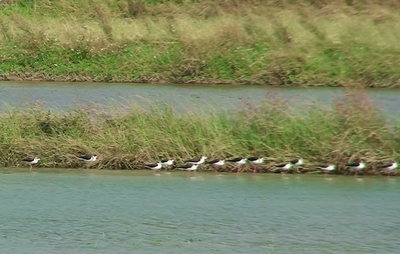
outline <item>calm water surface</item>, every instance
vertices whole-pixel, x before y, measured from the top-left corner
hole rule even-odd
[[[199,174],[191,175],[176,173],[155,175],[147,172],[74,171],[54,172],[45,171],[33,172],[7,172],[4,168],[0,173],[0,239],[1,253],[220,253],[398,253],[400,233],[399,203],[400,179],[384,177],[377,178],[367,177],[359,178],[339,176],[326,177],[318,176],[290,175],[284,179],[276,175],[239,175]]]
[[[291,104],[298,105],[309,104],[314,102],[330,106],[335,99],[346,92],[342,88],[291,88],[256,86],[192,85],[123,84],[95,83],[17,82],[0,82],[0,109],[10,106],[23,105],[29,103],[41,101],[48,107],[52,107],[64,109],[73,108],[80,104],[91,102],[102,104],[124,104],[128,101],[134,101],[144,106],[148,101],[160,103],[166,103],[179,110],[219,109],[230,110],[247,102],[258,103],[264,100],[279,97]],[[383,111],[389,114],[397,112],[400,107],[400,89],[370,89],[368,92],[375,104],[383,109]]]

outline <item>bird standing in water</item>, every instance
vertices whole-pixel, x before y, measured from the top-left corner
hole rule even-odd
[[[36,157],[26,157],[22,159],[22,161],[30,165],[30,170],[32,170],[32,166],[36,164],[40,161],[40,158]]]
[[[389,176],[392,171],[398,168],[398,164],[397,162],[393,162],[391,163],[385,164],[378,167],[379,168],[387,171],[387,176]]]
[[[358,171],[360,171],[366,168],[366,164],[364,162],[360,161],[361,162],[354,162],[346,164],[344,165],[351,168],[355,170],[355,175],[353,176],[357,177],[358,173]]]
[[[333,164],[324,164],[320,165],[317,165],[316,168],[319,169],[324,172],[325,175],[327,175],[327,173],[335,170],[336,168],[337,167]]]
[[[285,171],[286,171],[290,170],[293,166],[292,162],[287,162],[289,163],[285,163],[276,165],[277,168],[280,168],[282,178],[283,177],[285,176]]]

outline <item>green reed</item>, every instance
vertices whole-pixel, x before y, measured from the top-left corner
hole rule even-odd
[[[0,167],[21,166],[21,158],[28,155],[42,158],[40,166],[65,168],[82,166],[75,156],[86,153],[95,153],[99,155],[99,161],[89,166],[100,169],[142,169],[141,164],[155,162],[161,158],[175,158],[179,163],[188,158],[205,155],[210,158],[223,158],[237,156],[263,156],[268,158],[264,171],[273,170],[273,164],[302,156],[306,161],[306,170],[311,170],[313,164],[329,162],[337,164],[342,172],[344,164],[352,160],[363,159],[373,167],[369,169],[374,170],[377,162],[399,159],[400,143],[400,127],[395,123],[388,123],[380,111],[375,108],[364,91],[351,91],[334,102],[333,108],[325,108],[320,105],[313,104],[300,110],[289,106],[280,99],[266,99],[262,104],[256,106],[246,102],[238,109],[228,112],[217,112],[205,111],[201,114],[188,112],[177,114],[170,106],[163,104],[149,103],[147,108],[143,108],[134,103],[105,110],[95,105],[87,105],[67,112],[46,110],[37,105],[26,109],[12,108],[0,115]],[[229,171],[233,168],[228,166],[224,170]]]

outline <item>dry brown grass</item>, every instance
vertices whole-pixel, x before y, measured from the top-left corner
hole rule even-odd
[[[79,15],[82,7],[86,7],[85,3],[61,1],[58,5],[52,5],[44,1],[37,1],[35,11],[39,14],[30,18],[24,17],[16,12],[8,17],[2,16],[3,23],[9,23],[11,36],[18,36],[19,32],[26,33],[45,32],[45,36],[57,38],[63,43],[69,44],[74,38],[84,35],[90,39],[104,38],[108,40],[114,39],[118,42],[140,39],[157,40],[162,41],[166,40],[195,41],[205,42],[213,39],[224,42],[235,42],[242,44],[254,40],[266,39],[272,37],[280,41],[279,45],[290,43],[299,44],[306,44],[315,41],[329,41],[333,43],[342,43],[341,39],[347,35],[355,41],[368,42],[374,45],[398,47],[397,34],[387,29],[387,23],[394,25],[393,30],[400,29],[398,11],[392,8],[396,1],[380,1],[380,5],[374,5],[374,1],[370,1],[360,9],[355,8],[356,4],[344,5],[344,1],[313,1],[312,7],[305,1],[279,1],[266,2],[260,1],[203,1],[199,3],[187,4],[184,8],[168,3],[143,7],[143,1],[121,1],[121,9],[115,9],[108,1],[91,6],[89,12],[85,11],[85,15]],[[55,19],[40,11],[58,8],[65,10]],[[147,11],[147,15],[142,14],[137,17],[126,17],[121,15],[127,7],[127,13],[134,13],[134,6],[141,9],[140,13]],[[214,15],[208,15],[204,14],[208,8],[214,10]],[[72,39],[64,34],[75,35]]]

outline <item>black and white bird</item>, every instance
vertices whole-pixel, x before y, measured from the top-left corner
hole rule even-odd
[[[225,160],[223,159],[213,159],[215,160],[207,161],[206,164],[212,165],[218,167],[220,167],[224,165],[225,164]]]
[[[97,160],[97,155],[85,154],[87,155],[77,156],[79,160],[81,160],[87,162],[93,162]]]
[[[174,168],[185,171],[189,171],[193,172],[197,170],[197,169],[200,164],[188,164],[184,165],[177,166]]]
[[[288,162],[286,163],[275,165],[275,167],[279,168],[281,172],[282,178],[285,174],[285,170],[286,171],[290,170],[293,166],[293,163],[292,162]]]
[[[300,166],[304,165],[304,162],[302,158],[297,158],[299,159],[294,159],[290,161],[293,165],[294,166]]]
[[[316,165],[316,168],[319,169],[325,173],[325,175],[329,172],[331,172],[335,170],[336,170],[336,165],[332,164],[323,164],[319,165]]]
[[[358,162],[354,162],[345,164],[346,167],[349,167],[355,170],[355,172],[356,172],[354,176],[357,177],[358,173],[358,171],[360,171],[366,168],[366,164],[362,161]]]
[[[174,164],[174,160],[172,159],[164,159],[160,161],[163,167],[168,167],[173,165]]]
[[[36,164],[40,161],[40,158],[36,157],[26,157],[22,159],[22,161],[30,165],[30,170],[32,170],[32,166]]]
[[[264,163],[264,160],[266,160],[262,157],[250,157],[246,159],[248,160],[247,161],[251,163],[252,164],[260,165],[260,164]]]
[[[242,157],[238,157],[236,158],[228,159],[225,161],[230,162],[240,165],[242,165],[247,163],[247,159]]]
[[[304,163],[304,162],[302,158],[297,158],[299,159],[294,159],[290,161],[293,165],[293,166],[296,170],[296,172],[298,172],[300,167],[305,164]]]
[[[393,162],[391,163],[385,164],[378,167],[380,169],[387,171],[388,176],[389,175],[391,171],[392,171],[398,168],[398,164],[397,162]]]
[[[247,159],[242,157],[235,157],[237,158],[227,159],[226,162],[231,162],[236,164],[237,166],[237,171],[235,172],[240,173],[241,171],[240,166],[245,164],[247,163]]]
[[[262,157],[250,157],[246,159],[248,160],[247,161],[253,166],[253,173],[256,173],[257,168],[256,165],[260,165],[263,164],[265,159]]]
[[[202,158],[196,158],[185,160],[184,162],[188,164],[198,165],[202,164],[206,161],[207,157],[205,156],[200,157]]]
[[[147,164],[143,165],[147,168],[151,169],[152,170],[156,170],[154,171],[159,170],[162,168],[162,164],[161,162],[157,162],[159,163]]]

